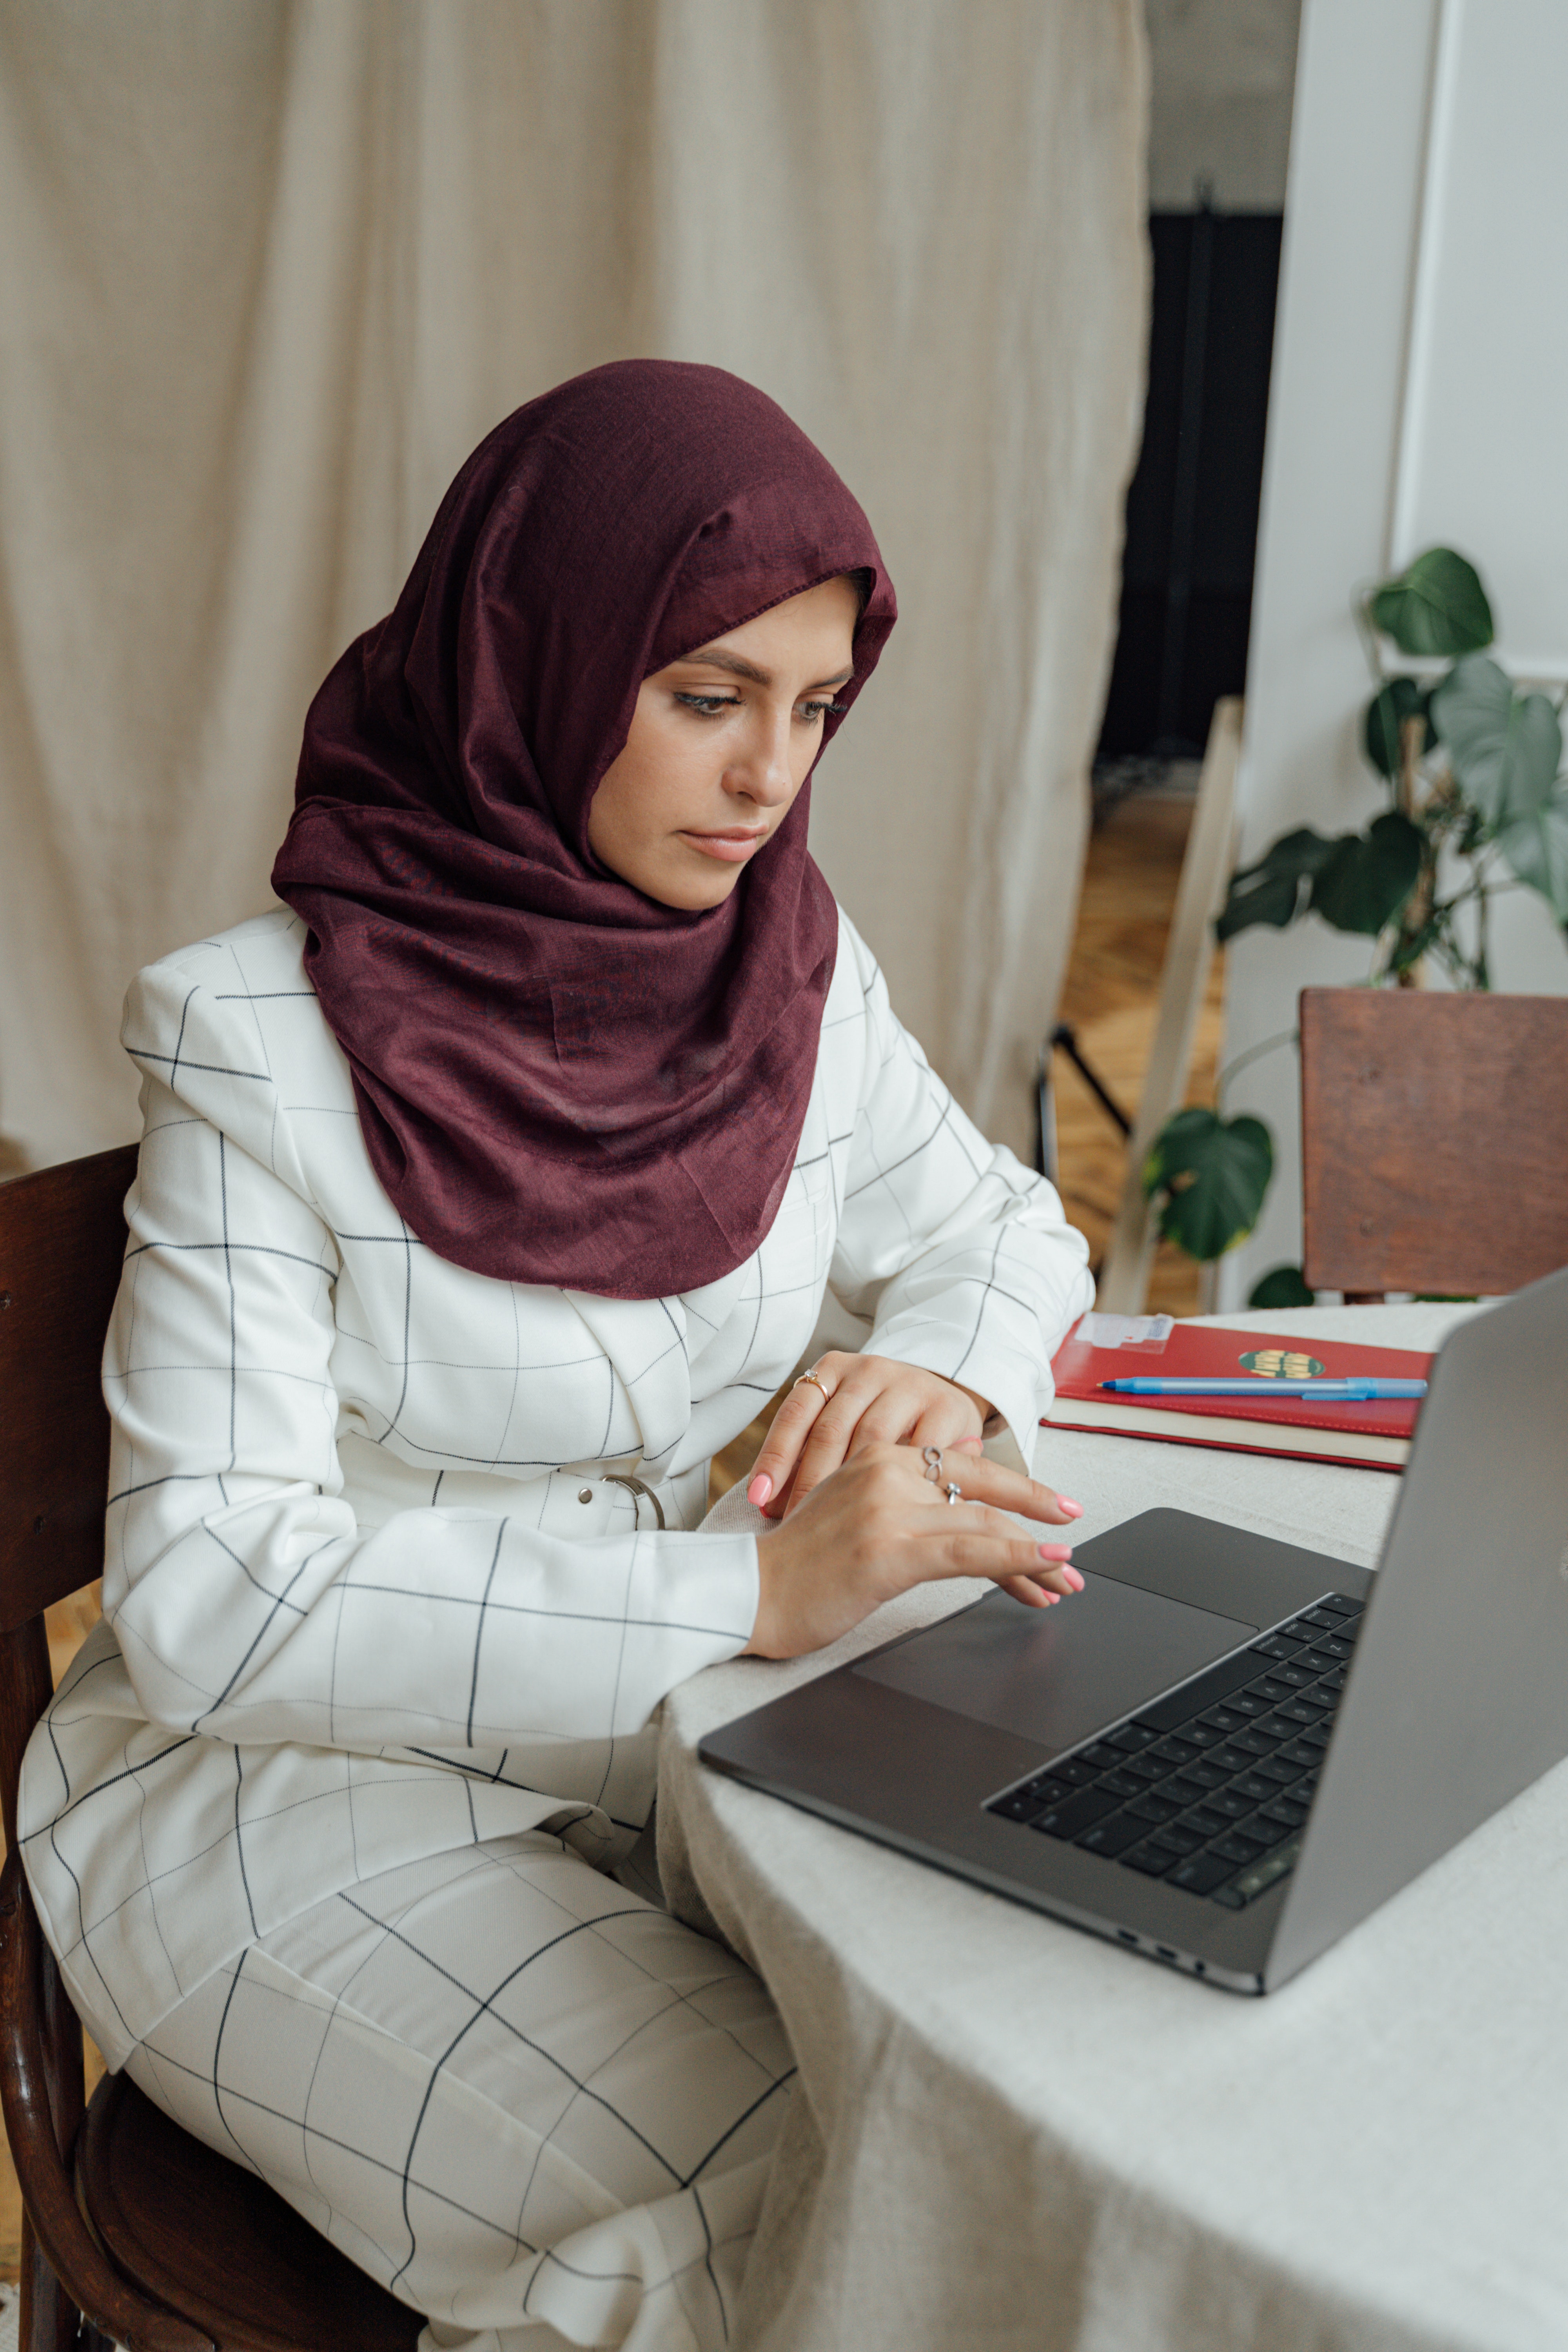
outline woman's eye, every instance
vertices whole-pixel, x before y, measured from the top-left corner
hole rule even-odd
[[[715,718],[724,711],[742,708],[741,697],[716,694],[709,695],[689,691],[676,691],[672,698],[679,704],[694,711],[702,718]],[[797,705],[797,716],[807,723],[816,723],[829,715],[841,715],[848,707],[829,699],[812,699]]]
[[[694,710],[702,717],[715,717],[723,709],[740,708],[740,698],[732,697],[679,692],[674,697],[677,702]]]

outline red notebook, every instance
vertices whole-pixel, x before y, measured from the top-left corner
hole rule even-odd
[[[1327,1377],[1426,1378],[1433,1358],[1416,1351],[1222,1328],[1160,1317],[1133,1318],[1090,1313],[1082,1318],[1053,1359],[1057,1396],[1045,1424],[1398,1470],[1408,1458],[1420,1400],[1322,1401],[1268,1397],[1268,1379]],[[1236,1378],[1258,1376],[1258,1397],[1114,1397],[1099,1385],[1108,1379],[1140,1376]]]

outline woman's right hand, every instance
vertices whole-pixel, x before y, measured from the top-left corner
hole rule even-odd
[[[1083,1578],[1070,1565],[1070,1545],[1037,1541],[1003,1514],[1009,1511],[1051,1527],[1070,1524],[1081,1512],[1045,1486],[976,1454],[951,1452],[940,1484],[929,1479],[920,1451],[907,1445],[877,1443],[844,1462],[780,1526],[757,1538],[761,1597],[747,1654],[781,1658],[803,1654],[836,1640],[884,1601],[928,1579],[990,1578],[1029,1606],[1043,1607],[1082,1589]],[[944,1490],[949,1476],[963,1486],[964,1500],[950,1505]]]

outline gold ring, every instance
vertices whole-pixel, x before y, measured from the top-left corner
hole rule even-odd
[[[826,1401],[831,1401],[833,1392],[828,1391],[815,1370],[807,1370],[797,1377],[792,1386],[796,1386],[808,1382],[816,1386]]]

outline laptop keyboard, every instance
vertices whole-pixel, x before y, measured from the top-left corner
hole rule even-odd
[[[1226,1907],[1239,1910],[1288,1874],[1293,1866],[1363,1615],[1363,1603],[1330,1593],[1292,1621],[990,1802],[985,1810]]]

